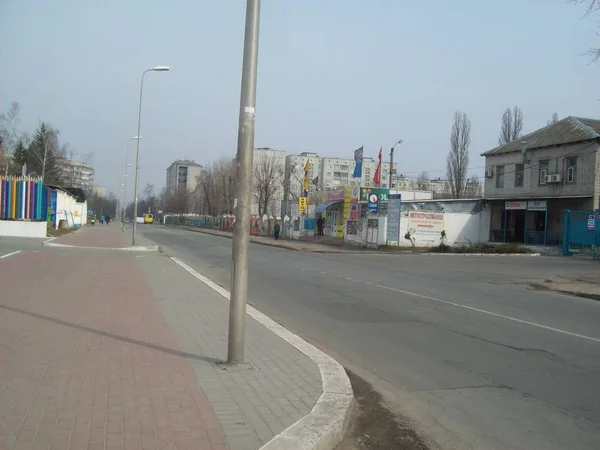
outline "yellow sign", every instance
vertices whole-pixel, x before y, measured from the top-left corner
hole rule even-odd
[[[303,186],[304,190],[308,190],[309,188],[309,177],[304,177],[303,182]]]
[[[300,197],[299,200],[298,206],[299,212],[303,213],[306,212],[307,208],[307,198],[305,197]]]

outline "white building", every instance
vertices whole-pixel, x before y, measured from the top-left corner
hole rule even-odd
[[[287,192],[290,193],[289,198],[296,199],[301,196],[303,189],[304,168],[307,162],[309,162],[308,179],[309,177],[309,194],[315,192],[319,184],[319,172],[321,160],[317,153],[304,152],[297,155],[289,155],[286,157],[285,170],[285,198],[288,198]]]
[[[196,188],[198,183],[197,179],[202,173],[203,167],[192,160],[176,160],[166,170],[166,190],[171,193],[179,189],[184,189],[192,193]]]
[[[322,157],[319,178],[319,189],[330,189],[350,185],[359,181],[361,186],[366,187],[374,186],[373,180],[379,160],[367,157],[363,157],[362,171],[362,175],[360,179],[353,178],[355,163],[353,158]],[[381,188],[389,188],[389,172],[390,166],[389,162],[382,161]],[[393,169],[397,169],[396,162]]]
[[[105,187],[98,186],[94,186],[93,191],[92,191],[95,196],[102,198],[106,198],[107,196],[107,191]]]
[[[279,216],[281,211],[281,205],[284,198],[284,189],[286,165],[286,152],[282,150],[277,150],[266,147],[254,149],[253,164],[253,189],[250,207],[250,211],[252,215],[266,214],[267,215]]]

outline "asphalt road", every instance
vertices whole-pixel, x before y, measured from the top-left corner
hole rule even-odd
[[[558,274],[597,273],[600,265],[591,261],[522,256],[506,257],[352,254],[308,254],[251,244],[249,266],[249,301],[259,309],[324,350],[374,384],[384,396],[395,413],[408,418],[420,432],[445,449],[600,449],[600,302],[529,289],[527,281],[550,278]],[[229,289],[232,240],[173,228],[150,226],[138,228],[141,233],[221,285]]]
[[[9,237],[2,236],[0,239],[0,259],[8,258],[22,251],[31,250],[41,250],[44,241],[49,238],[31,238]]]

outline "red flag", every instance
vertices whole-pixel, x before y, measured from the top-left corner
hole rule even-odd
[[[382,147],[380,147],[380,150],[378,156],[378,160],[379,160],[377,168],[374,175],[373,181],[376,186],[381,186],[381,179],[382,159]]]

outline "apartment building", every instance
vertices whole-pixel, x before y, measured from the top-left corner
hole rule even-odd
[[[180,189],[184,189],[190,192],[194,191],[196,188],[198,183],[197,179],[202,173],[203,167],[192,160],[186,160],[175,160],[166,170],[166,188],[167,192],[174,192]]]
[[[578,210],[600,209],[600,120],[574,117],[568,117],[560,121],[535,131],[517,140],[483,153],[486,163],[484,196],[492,206],[492,221],[491,240],[501,242],[519,242],[529,244],[558,245],[562,235],[562,213],[565,209]]]
[[[288,191],[290,197],[295,199],[302,195],[303,189],[304,168],[307,162],[309,163],[308,177],[309,179],[309,194],[314,193],[318,187],[321,160],[317,153],[305,152],[295,155],[287,155],[285,162],[285,190],[284,197],[288,199]]]
[[[89,163],[75,161],[64,158],[56,158],[56,167],[58,172],[58,176],[65,188],[77,188],[82,189],[86,192],[90,192],[92,190],[94,183],[94,169]]]
[[[374,186],[373,180],[378,163],[377,159],[367,157],[363,157],[362,174],[360,179],[353,178],[355,166],[355,162],[353,158],[322,157],[319,178],[319,189],[331,189],[350,185],[359,181],[361,186],[366,187]],[[389,188],[389,174],[390,166],[389,162],[382,162],[381,188]],[[397,164],[394,162],[394,169],[397,170]]]

